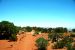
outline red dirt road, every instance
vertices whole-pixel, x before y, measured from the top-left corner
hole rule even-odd
[[[13,50],[35,50],[36,49],[35,42],[35,37],[30,34],[26,34],[26,36],[24,37],[16,43],[16,44],[13,48]]]

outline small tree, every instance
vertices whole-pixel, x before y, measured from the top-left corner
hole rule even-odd
[[[36,40],[36,45],[37,43],[38,50],[46,50],[46,49],[48,42],[47,40],[43,38],[40,38]]]
[[[16,34],[18,31],[17,27],[12,23],[8,21],[2,21],[2,22],[0,22],[0,39],[10,39],[13,40],[13,38],[14,38],[14,40],[16,39]],[[14,36],[12,36],[13,34]],[[15,36],[15,38],[14,37]]]

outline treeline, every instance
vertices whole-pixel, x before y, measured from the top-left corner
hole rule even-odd
[[[69,30],[66,28],[62,27],[50,28],[37,27],[32,27],[29,26],[25,27],[21,27],[20,26],[21,30],[25,31],[30,32],[33,30],[43,33],[49,33],[53,32],[58,33],[71,32],[75,32],[75,28],[74,28],[70,30]]]
[[[31,26],[23,27],[15,26],[12,22],[6,21],[1,21],[0,24],[0,39],[6,39],[13,40],[17,40],[16,34],[20,31],[18,30],[21,30],[27,32],[32,32],[30,31],[34,30],[38,32],[45,33],[52,33],[50,32],[61,33],[68,32],[68,29],[66,28],[61,27],[53,28],[48,28],[36,27],[29,27]],[[72,29],[72,32],[75,32],[75,29]]]
[[[51,33],[53,31],[59,33],[63,33],[68,31],[68,29],[66,28],[61,27],[53,28],[48,28],[36,27],[32,27],[28,26],[26,27],[22,27],[21,31],[22,30],[30,32],[33,30],[43,33]]]

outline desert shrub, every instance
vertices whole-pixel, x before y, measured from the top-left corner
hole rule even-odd
[[[66,43],[64,44],[71,43],[73,42],[73,38],[66,36],[68,37],[64,37],[62,40]]]
[[[67,46],[67,50],[75,50],[75,44],[72,45],[71,43],[67,43],[66,48]]]
[[[72,45],[71,43],[68,43],[66,44],[67,50],[73,50]]]
[[[54,44],[53,48],[57,49],[58,48],[68,47],[66,48],[70,49],[68,48],[72,49],[70,47],[72,46],[70,46],[73,41],[74,40],[70,37],[65,37],[61,40],[56,42],[56,44]],[[70,44],[70,45],[69,46],[69,44]]]
[[[48,40],[51,40],[52,36],[51,38],[51,33],[48,33]]]
[[[68,37],[64,37],[63,40],[63,41],[65,45],[66,48],[67,46],[67,50],[72,50],[73,48],[72,49],[72,44],[70,44],[74,41],[73,40],[72,38],[67,36]]]
[[[54,44],[53,48],[55,49],[62,48],[66,45],[64,43],[61,39],[61,41],[56,42],[56,44]]]
[[[60,34],[58,33],[49,33],[48,35],[48,39],[52,41],[53,42],[59,41],[58,40],[58,39],[60,36]]]
[[[28,32],[31,32],[32,30],[32,28],[28,26],[26,28],[25,26],[25,30]]]
[[[36,40],[36,45],[37,43],[38,50],[46,50],[46,49],[48,42],[47,40],[43,38],[40,38]]]

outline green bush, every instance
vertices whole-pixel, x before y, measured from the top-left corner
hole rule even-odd
[[[66,48],[67,46],[67,50],[75,50],[75,44],[72,45],[72,43],[67,43]]]
[[[17,38],[16,34],[12,34],[12,38],[10,40],[16,41],[17,39]]]
[[[42,28],[41,31],[43,33],[47,33],[48,29],[47,31],[47,28]]]
[[[28,32],[31,32],[32,30],[32,28],[28,26],[26,28],[25,26],[25,30]]]
[[[48,40],[51,40],[52,36],[51,33],[48,33]]]
[[[67,47],[68,49],[72,49],[71,48],[70,44],[74,41],[73,40],[72,38],[67,36],[68,37],[65,37],[61,40],[56,42],[56,44],[54,44],[53,48],[58,49],[56,48],[60,48]]]
[[[36,45],[37,43],[38,50],[46,50],[46,49],[48,42],[47,40],[43,38],[40,38],[36,40]]]
[[[65,44],[62,40],[58,42],[55,43],[57,44],[54,44],[53,48],[55,49],[62,48],[66,45]]]
[[[14,36],[16,37],[16,34],[18,31],[17,27],[14,24],[8,21],[2,21],[2,22],[0,22],[0,39],[10,39],[11,38],[13,40],[13,38]],[[11,35],[14,35],[14,36]],[[14,40],[15,40],[15,37]],[[14,35],[15,34],[15,35]]]
[[[71,43],[68,43],[66,44],[67,50],[73,50],[72,45]]]
[[[64,37],[62,40],[66,43],[64,44],[71,43],[73,42],[73,39],[72,38],[67,36],[68,37]]]
[[[55,42],[59,40],[57,39],[61,36],[60,35],[59,33],[52,33],[50,34],[49,32],[48,37],[48,39],[52,41],[53,42]]]
[[[58,27],[54,29],[55,33],[63,33],[69,31],[66,29],[68,28]]]

